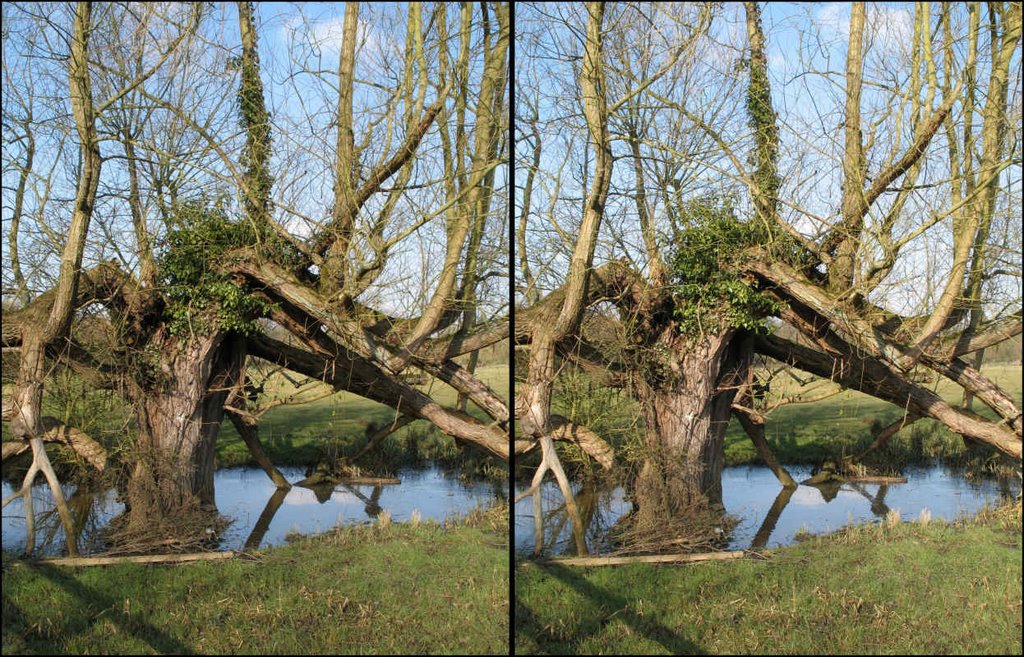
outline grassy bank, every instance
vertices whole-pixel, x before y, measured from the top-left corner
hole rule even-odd
[[[519,654],[844,654],[884,653],[893,654],[1021,654],[1021,608],[1022,592],[1021,507],[1020,503],[949,525],[941,522],[864,525],[790,547],[765,552],[768,558],[678,566],[638,565],[584,569],[521,562],[516,571],[515,651]]]
[[[347,527],[327,535],[300,539],[288,546],[264,551],[256,561],[240,560],[162,566],[130,564],[73,569],[39,565],[5,565],[3,576],[3,654],[216,653],[334,653],[406,653],[507,654],[509,591],[506,506],[446,527],[435,524]]]
[[[837,385],[797,373],[808,382],[802,386],[786,374],[779,375],[772,383],[769,404],[785,397],[817,398],[828,393],[837,393],[812,403],[785,404],[774,408],[767,414],[766,438],[780,462],[792,464],[819,464],[827,460],[837,460],[844,454],[858,453],[868,446],[881,429],[902,416],[902,410],[893,405],[857,391],[840,391]],[[640,407],[623,391],[598,386],[582,373],[567,371],[559,377],[554,397],[555,411],[589,427],[612,444],[623,463],[642,460]],[[989,448],[967,449],[962,439],[933,419],[922,419],[898,432],[884,450],[877,450],[865,463],[885,469],[897,469],[909,465],[924,465],[934,460],[950,465],[969,465],[980,473],[997,461]],[[760,462],[753,445],[738,422],[731,422],[726,434],[724,458],[726,466]],[[1022,398],[1021,364],[994,364],[983,367],[983,372],[1004,389],[1019,406]],[[575,447],[559,443],[558,448],[563,460],[571,469],[592,467]],[[932,387],[951,404],[960,406],[962,390],[951,382],[943,380]],[[517,471],[519,477],[531,476],[536,463],[526,457]],[[974,410],[990,418],[995,418],[994,412],[975,400]]]
[[[863,450],[880,430],[902,416],[902,411],[893,405],[855,391],[843,391],[819,402],[781,406],[769,414],[766,426],[766,436],[780,460],[789,463],[817,463]],[[892,439],[886,449],[875,454],[875,462],[893,467],[922,463],[934,458],[952,464],[960,464],[971,458],[972,454],[960,437],[935,420],[926,418],[906,427]],[[731,423],[726,439],[726,464],[731,465],[759,462],[752,443],[737,423]],[[983,372],[1006,391],[1019,407],[1022,399],[1022,366],[1001,364],[983,367]],[[838,386],[819,381],[812,386],[800,386],[787,376],[781,376],[778,386],[773,385],[773,396],[816,395],[838,390]],[[960,406],[963,389],[946,380],[941,380],[933,389],[951,404]],[[995,413],[975,400],[974,409],[985,416],[995,420]]]
[[[261,442],[270,459],[279,466],[306,466],[324,455],[355,455],[377,429],[396,420],[394,409],[347,392],[332,393],[326,385],[307,386],[293,403],[270,408],[260,419],[259,430]],[[459,469],[466,476],[504,478],[508,465],[486,455],[482,450],[465,450],[423,419],[396,430],[358,464],[368,472],[387,475],[402,467],[421,465],[430,462]],[[45,411],[82,428],[112,451],[131,444],[134,419],[121,399],[109,393],[90,390],[69,375],[53,385],[53,393],[47,398]],[[224,419],[216,447],[217,467],[257,465],[230,421]],[[492,363],[478,366],[476,375],[500,396],[508,397],[508,364]],[[455,407],[457,395],[455,390],[443,383],[435,381],[416,385],[444,406]],[[285,399],[293,396],[296,390],[283,375],[274,375],[267,383],[266,392],[269,398]],[[52,446],[51,458],[65,466],[76,461],[73,454],[62,452],[62,447]],[[468,412],[484,422],[491,420],[470,402]],[[9,423],[3,422],[4,438],[9,438]]]
[[[352,394],[343,392],[322,396],[328,390],[326,386],[317,386],[304,395],[311,402],[273,407],[260,418],[260,439],[270,459],[278,465],[304,466],[324,457],[352,456],[358,453],[377,429],[396,421],[396,413],[393,409]],[[468,479],[480,478],[505,479],[508,471],[508,464],[479,449],[461,447],[425,420],[418,420],[390,434],[356,464],[362,471],[379,475],[392,475],[401,467],[413,467],[432,463],[458,471],[459,475]],[[217,461],[219,468],[256,464],[229,420],[224,420],[217,445]],[[508,397],[508,367],[505,363],[479,366],[475,374],[500,396]],[[434,382],[418,386],[443,406],[455,407],[457,392],[444,383]],[[485,423],[491,420],[470,402],[467,411]],[[276,394],[285,398],[290,391],[284,386]]]
[[[397,417],[393,409],[352,394],[341,392],[323,398],[324,386],[311,389],[303,397],[314,400],[304,404],[280,406],[270,409],[260,419],[260,438],[271,460],[279,465],[306,465],[315,459],[320,451],[326,449],[342,454],[356,453],[376,429],[394,421]],[[417,421],[397,431],[382,442],[369,465],[379,467],[409,465],[422,461],[438,461],[442,463],[456,460],[460,451],[450,437],[445,436],[424,421]],[[222,424],[217,447],[218,464],[223,467],[251,464],[248,450],[229,420]],[[477,376],[500,396],[508,397],[508,365],[494,364],[478,367]],[[455,407],[457,392],[442,382],[419,387],[444,406]],[[482,421],[490,421],[483,412],[470,403],[468,411]],[[282,396],[289,394],[288,386],[282,383],[276,393]]]

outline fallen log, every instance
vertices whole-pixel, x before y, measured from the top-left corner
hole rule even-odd
[[[141,563],[145,564],[160,563],[179,563],[200,561],[225,560],[236,556],[236,551],[227,551],[223,552],[209,552],[182,554],[136,555],[120,556],[67,557],[36,560],[30,563],[49,565],[75,567],[109,565],[124,563]]]
[[[306,487],[325,485],[345,484],[352,485],[371,485],[375,486],[384,485],[400,485],[402,480],[395,478],[356,476],[334,477],[320,473],[316,473],[311,476],[304,479],[294,484],[295,486]]]
[[[548,560],[544,563],[556,565],[588,567],[592,566],[625,565],[635,563],[681,563],[736,559],[741,558],[745,555],[745,551],[737,551],[717,552],[693,554],[641,555],[632,556],[586,557],[557,558]]]
[[[908,479],[906,477],[896,476],[878,476],[867,475],[863,476],[851,476],[843,478],[845,482],[853,483],[884,484],[900,484],[907,483]]]

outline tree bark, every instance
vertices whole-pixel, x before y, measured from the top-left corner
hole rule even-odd
[[[634,501],[637,506],[636,529],[644,533],[654,531],[664,524],[666,518],[676,518],[688,510],[708,504],[720,507],[722,502],[721,474],[724,461],[724,436],[730,417],[732,401],[750,366],[750,346],[731,329],[687,341],[678,331],[673,322],[663,328],[655,343],[660,349],[647,350],[654,362],[647,363],[647,375],[638,377],[636,392],[645,420],[645,460],[635,486]]]
[[[151,525],[159,526],[161,520],[171,520],[190,510],[215,511],[214,482],[214,445],[224,414],[224,405],[239,376],[245,352],[225,342],[226,336],[220,331],[204,336],[196,336],[183,345],[166,345],[169,350],[161,359],[156,381],[148,385],[136,385],[132,395],[138,422],[138,460],[128,487],[128,527],[141,529]]]

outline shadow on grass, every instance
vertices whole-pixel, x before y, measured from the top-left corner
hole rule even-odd
[[[57,567],[38,563],[25,565],[43,577],[65,590],[76,598],[75,609],[80,609],[79,613],[72,615],[64,629],[64,637],[52,641],[47,647],[52,650],[64,644],[70,638],[84,631],[99,618],[99,615],[117,625],[121,631],[145,643],[156,652],[162,654],[194,654],[195,650],[138,616],[132,616],[122,610],[119,600],[83,585],[64,569]]]
[[[545,645],[550,648],[551,654],[563,654],[569,643],[579,644],[590,636],[598,634],[613,619],[621,620],[628,625],[634,634],[658,643],[670,654],[680,654],[695,655],[708,654],[705,649],[653,618],[639,615],[630,606],[627,598],[593,584],[573,568],[549,563],[538,565],[544,572],[574,589],[601,610],[602,618],[584,622],[582,630],[577,635],[562,642],[544,641],[545,628],[531,609],[520,601],[516,602],[515,633],[534,637],[540,648],[546,652]]]

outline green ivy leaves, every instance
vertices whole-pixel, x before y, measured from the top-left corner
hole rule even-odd
[[[165,311],[171,334],[178,336],[207,334],[215,327],[251,336],[261,330],[257,320],[267,314],[270,305],[233,280],[223,266],[237,249],[257,244],[260,240],[249,222],[232,222],[222,208],[201,199],[182,203],[176,210],[177,227],[168,233],[160,265],[161,279],[167,304]]]
[[[732,202],[697,199],[685,204],[678,215],[680,219],[674,227],[670,248],[669,273],[675,304],[674,314],[681,334],[692,335],[720,331],[730,327],[754,330],[763,327],[765,318],[782,310],[778,303],[740,278],[737,265],[739,256],[750,246],[766,243],[765,227],[741,221],[736,217]]]

